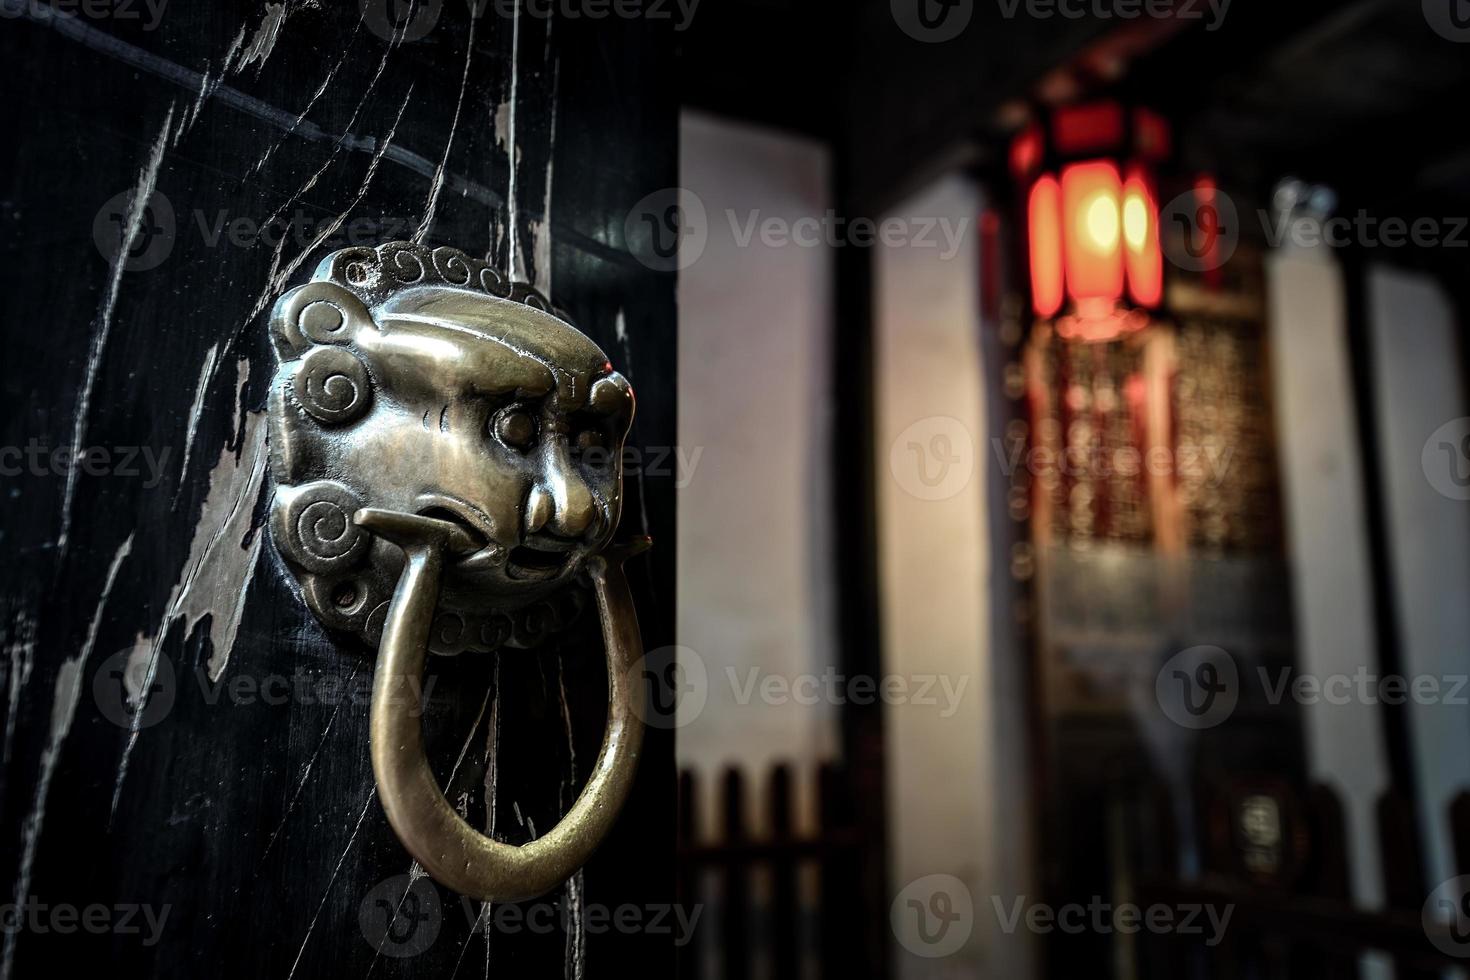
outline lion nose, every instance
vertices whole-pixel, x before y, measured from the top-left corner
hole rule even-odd
[[[546,531],[565,538],[579,538],[586,535],[597,519],[596,500],[589,485],[581,476],[561,445],[547,448],[544,472],[529,492],[526,510],[526,530],[528,534]]]

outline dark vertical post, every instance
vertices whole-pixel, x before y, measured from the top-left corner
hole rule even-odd
[[[1461,874],[1470,874],[1470,790],[1462,790],[1452,801],[1449,807],[1449,817],[1457,871]]]
[[[744,786],[741,772],[734,767],[725,772],[723,788],[723,842],[728,852],[723,868],[724,878],[721,945],[725,980],[747,980],[749,973],[750,917],[749,865],[738,857],[740,848],[746,841]]]
[[[846,678],[869,677],[879,681],[882,669],[876,485],[875,340],[873,318],[873,249],[848,243],[835,249],[834,321],[832,358],[834,535],[838,668]],[[859,918],[847,930],[844,947],[861,951],[850,978],[880,978],[886,975],[887,959],[883,729],[882,702],[875,698],[870,705],[845,704],[841,717],[844,757],[857,807],[855,817],[860,841],[858,889],[864,904]],[[837,212],[850,220],[865,214],[852,191],[851,156],[838,149],[833,183]]]
[[[1418,912],[1429,892],[1420,858],[1423,853],[1413,801],[1401,791],[1391,788],[1380,797],[1376,810],[1379,850],[1387,909],[1391,911]],[[1400,980],[1432,980],[1438,973],[1414,968],[1402,961],[1395,961],[1395,975]]]
[[[794,980],[800,973],[799,953],[797,941],[797,876],[799,858],[794,846],[792,777],[789,765],[779,765],[771,772],[768,802],[771,833],[772,869],[772,914],[771,977],[775,980]]]
[[[1303,891],[1316,897],[1332,899],[1346,906],[1352,905],[1352,883],[1345,810],[1335,791],[1325,784],[1316,784],[1310,789],[1307,800],[1308,818],[1312,844],[1308,866],[1304,874]],[[1292,975],[1318,975],[1345,980],[1357,980],[1359,973],[1357,951],[1303,946],[1293,951]]]
[[[688,855],[698,843],[697,783],[693,771],[685,770],[679,774],[678,799],[676,899],[683,911],[685,921],[703,921],[694,917],[694,911],[701,904],[700,871]],[[699,945],[692,936],[679,936],[684,945],[677,946],[677,976],[683,980],[691,980],[697,975]]]
[[[866,951],[855,925],[859,916],[867,911],[858,887],[862,871],[848,842],[852,836],[854,810],[849,793],[849,776],[839,766],[823,765],[818,776],[819,832],[822,843],[821,886],[819,913],[820,974],[823,978],[846,979],[871,975],[862,971],[876,968],[865,961]]]

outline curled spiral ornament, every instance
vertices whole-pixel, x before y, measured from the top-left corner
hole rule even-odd
[[[479,270],[479,287],[490,294],[503,297],[511,294],[510,285],[493,266],[485,265]]]
[[[362,505],[357,495],[341,484],[330,481],[320,481],[302,486],[290,494],[278,497],[272,516],[277,540],[283,542],[291,558],[308,571],[320,574],[348,569],[358,564],[366,554],[371,544],[371,537],[353,522],[352,516]]]
[[[469,626],[464,615],[455,610],[441,610],[434,619],[429,639],[429,647],[432,653],[448,656],[458,656],[468,649],[473,638]]]
[[[344,344],[352,339],[352,331],[347,317],[339,306],[327,299],[311,302],[302,309],[298,321],[300,332],[307,339],[318,344]]]
[[[407,284],[417,283],[425,278],[426,270],[422,259],[411,249],[405,248],[392,251],[387,256],[392,274],[400,283]]]
[[[354,353],[339,347],[319,347],[310,351],[302,358],[294,380],[294,393],[299,404],[312,417],[326,425],[340,425],[355,421],[365,415],[371,403],[372,389],[366,367]]]
[[[448,284],[461,286],[470,284],[473,274],[466,255],[455,248],[444,246],[434,249],[431,257],[437,272]]]

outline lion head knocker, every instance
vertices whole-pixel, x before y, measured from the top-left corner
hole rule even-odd
[[[275,305],[270,327],[278,363],[271,394],[271,460],[277,486],[269,522],[277,549],[299,583],[305,602],[324,624],[380,646],[372,709],[372,754],[381,799],[401,840],[429,871],[447,885],[484,899],[507,900],[544,893],[576,869],[605,833],[628,787],[641,733],[635,700],[640,689],[627,674],[642,652],[621,563],[638,545],[608,551],[622,509],[622,448],[635,410],[632,389],[602,351],[536,292],[454,249],[395,244],[338,251],[323,260],[311,282],[285,293]],[[470,828],[437,793],[422,750],[417,714],[402,705],[403,679],[420,675],[428,652],[452,654],[531,646],[576,613],[582,593],[564,588],[581,573],[592,582],[608,651],[610,711],[603,751],[582,796],[554,831],[519,849],[492,841]]]

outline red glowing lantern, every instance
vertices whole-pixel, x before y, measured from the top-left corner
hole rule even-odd
[[[1113,102],[1056,109],[1046,125],[1034,124],[1015,139],[1011,151],[1011,165],[1018,179],[1027,187],[1027,231],[1033,309],[1039,318],[1057,318],[1057,331],[1064,336],[1088,340],[1111,340],[1148,324],[1146,311],[1162,304],[1164,290],[1158,204],[1151,167],[1169,155],[1169,126],[1155,114],[1143,109],[1128,111]]]

